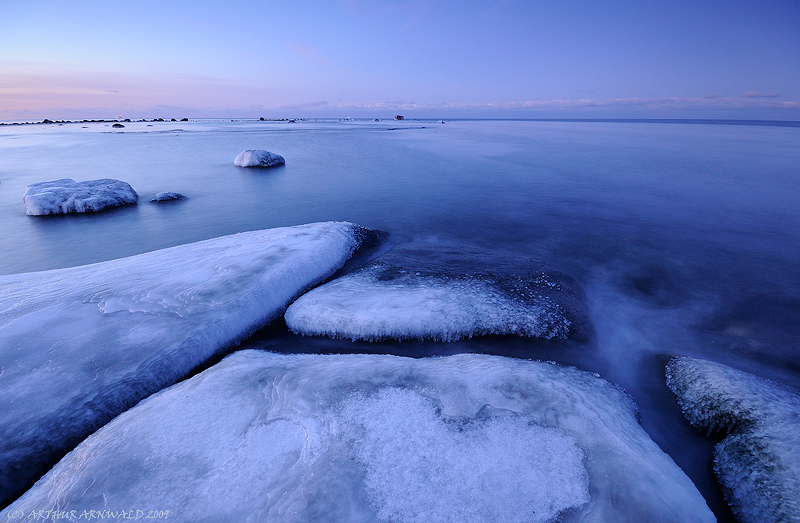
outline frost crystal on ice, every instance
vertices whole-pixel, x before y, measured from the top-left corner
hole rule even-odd
[[[667,384],[675,394],[686,418],[695,426],[713,432],[722,432],[728,435],[715,448],[715,470],[725,490],[726,498],[739,519],[746,523],[800,521],[800,393],[768,380],[716,363],[687,357],[673,359],[667,366]]]
[[[109,423],[78,446],[4,514],[28,513],[35,508],[145,506],[168,510],[180,521],[367,522],[431,523],[448,522],[608,522],[612,521],[711,522],[715,519],[692,482],[637,424],[635,404],[619,388],[586,372],[544,363],[475,354],[419,359],[380,355],[283,355],[249,350],[235,353],[213,367],[176,386],[153,395]]]
[[[61,179],[52,181],[30,184],[22,197],[26,207],[26,215],[41,215],[95,212],[108,208],[135,203],[139,197],[129,184],[118,180],[110,179],[102,179],[79,182],[69,179]]]

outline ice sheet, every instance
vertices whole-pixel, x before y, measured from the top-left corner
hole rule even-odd
[[[302,226],[247,232],[82,267],[0,277],[0,502],[18,494],[46,471],[55,461],[93,431],[146,396],[183,378],[188,372],[246,336],[282,312],[289,301],[311,285],[330,275],[344,264],[370,232],[347,222],[328,222]]]
[[[725,490],[727,500],[738,518],[746,523],[800,521],[800,395],[797,391],[718,363],[687,357],[673,359],[667,366],[667,384],[676,395],[686,417],[693,425],[711,432],[722,432],[728,434],[715,448],[715,470]]]
[[[367,522],[548,522],[643,522],[714,521],[713,516],[689,479],[650,439],[636,421],[635,405],[620,389],[589,373],[553,364],[482,355],[418,359],[379,355],[281,355],[258,351],[240,351],[193,378],[157,394],[112,421],[81,444],[4,514],[56,507],[60,510],[117,510],[134,507],[168,510],[171,521]]]
[[[285,164],[285,159],[280,155],[264,150],[246,150],[237,155],[234,161],[234,165],[240,167],[270,167],[282,164]]]
[[[485,260],[491,253],[477,253],[458,248],[458,252],[441,252],[433,246],[410,245],[396,248],[358,271],[339,278],[304,295],[288,308],[285,317],[288,326],[297,333],[363,340],[408,339],[428,339],[448,341],[485,334],[513,334],[551,339],[584,336],[586,331],[581,290],[573,279],[528,260]]]
[[[28,185],[23,197],[27,215],[41,215],[95,212],[108,208],[128,204],[136,203],[138,196],[131,186],[125,182],[112,179],[102,179],[79,182],[71,179],[60,179],[52,181],[37,183]]]

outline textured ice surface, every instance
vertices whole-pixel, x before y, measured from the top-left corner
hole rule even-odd
[[[110,179],[102,179],[79,182],[69,179],[60,179],[52,181],[37,183],[29,185],[23,196],[27,215],[42,215],[93,212],[100,211],[107,208],[136,203],[138,196],[129,184],[118,180]]]
[[[234,161],[234,165],[240,167],[268,167],[285,164],[285,159],[281,156],[265,150],[246,150],[237,155]]]
[[[161,202],[179,200],[186,198],[182,194],[174,192],[158,192],[151,201],[156,203]]]
[[[765,379],[712,362],[686,357],[673,359],[667,366],[667,383],[675,394],[687,419],[695,426],[714,432],[729,433],[715,448],[715,469],[725,490],[726,497],[738,519],[747,523],[800,521],[800,393]]]
[[[583,295],[573,279],[528,260],[486,260],[491,255],[453,246],[453,253],[428,245],[410,244],[393,250],[357,271],[330,282],[304,295],[288,308],[285,317],[288,326],[297,333],[364,340],[405,339],[430,339],[448,341],[485,334],[513,334],[545,338],[579,337],[585,334]]]
[[[620,389],[588,373],[547,363],[479,355],[418,359],[379,355],[281,355],[257,351],[240,351],[193,378],[150,397],[85,440],[4,514],[51,508],[120,510],[136,506],[168,511],[170,520],[187,521],[359,522],[388,521],[401,523],[474,522],[632,522],[714,521],[712,514],[690,480],[651,440],[636,421],[634,404]]]
[[[180,246],[88,266],[0,277],[0,502],[34,482],[53,463],[94,430],[146,396],[183,378],[190,370],[246,336],[279,314],[292,298],[341,267],[369,232],[353,224],[328,222],[302,226],[249,232]]]

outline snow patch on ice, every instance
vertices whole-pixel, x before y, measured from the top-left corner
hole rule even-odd
[[[800,521],[800,393],[773,382],[720,364],[688,357],[673,359],[667,366],[667,384],[676,395],[684,414],[693,425],[711,432],[722,432],[728,434],[715,448],[715,470],[725,490],[726,498],[737,516],[742,522],[785,521]]]
[[[57,507],[61,510],[141,506],[156,507],[186,521],[372,522],[519,522],[715,521],[690,479],[651,440],[636,421],[635,405],[620,389],[588,373],[551,364],[480,355],[417,359],[380,355],[282,355],[257,351],[240,351],[193,378],[150,397],[118,417],[84,441],[23,496],[0,515]]]
[[[302,296],[288,308],[285,317],[288,327],[297,333],[374,341],[389,339],[428,339],[448,341],[485,334],[512,334],[550,339],[555,338],[567,339],[576,328],[574,321],[580,314],[574,306],[576,291],[566,288],[567,278],[540,270],[511,274],[499,274],[485,271],[459,259],[432,262],[413,250],[398,248],[359,270],[330,282]]]
[[[282,164],[285,164],[285,159],[280,155],[264,150],[246,150],[238,154],[234,161],[234,165],[240,167],[270,167]]]
[[[150,394],[183,378],[188,372],[276,317],[296,295],[339,269],[370,232],[351,223],[323,223],[242,233],[82,267],[0,277],[0,492],[0,503],[29,485],[66,452],[102,424]]]
[[[69,179],[61,179],[52,181],[36,183],[28,186],[23,196],[23,201],[26,206],[26,215],[42,215],[93,212],[100,211],[107,208],[136,203],[138,196],[129,184],[118,180],[110,179],[102,179],[79,182]]]

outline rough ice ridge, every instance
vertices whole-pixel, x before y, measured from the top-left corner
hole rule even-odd
[[[797,391],[724,365],[694,358],[681,357],[674,359],[668,364],[666,374],[668,387],[676,394],[684,414],[693,425],[711,432],[720,432],[728,434],[715,448],[715,470],[724,488],[727,500],[739,520],[747,523],[770,522],[800,522],[800,395]]]
[[[715,521],[702,498],[686,475],[660,450],[637,423],[635,405],[620,389],[586,372],[545,363],[474,354],[418,359],[379,355],[285,355],[249,350],[235,353],[197,376],[152,396],[110,422],[78,446],[0,517],[34,509],[148,506],[170,511],[170,519],[181,521],[364,522],[432,523],[447,522],[680,522]]]
[[[136,203],[139,196],[127,182],[111,179],[102,179],[79,182],[69,179],[61,179],[52,181],[29,184],[23,196],[23,201],[26,206],[26,215],[43,215],[94,212],[113,207]]]
[[[238,154],[234,161],[234,165],[240,167],[270,167],[282,164],[285,164],[285,159],[280,155],[264,150],[246,150]]]
[[[241,233],[82,267],[0,277],[0,503],[29,485],[66,452],[105,422],[150,394],[176,382],[200,364],[234,344],[281,313],[289,301],[342,266],[369,232],[350,223],[329,222],[300,226]]]

